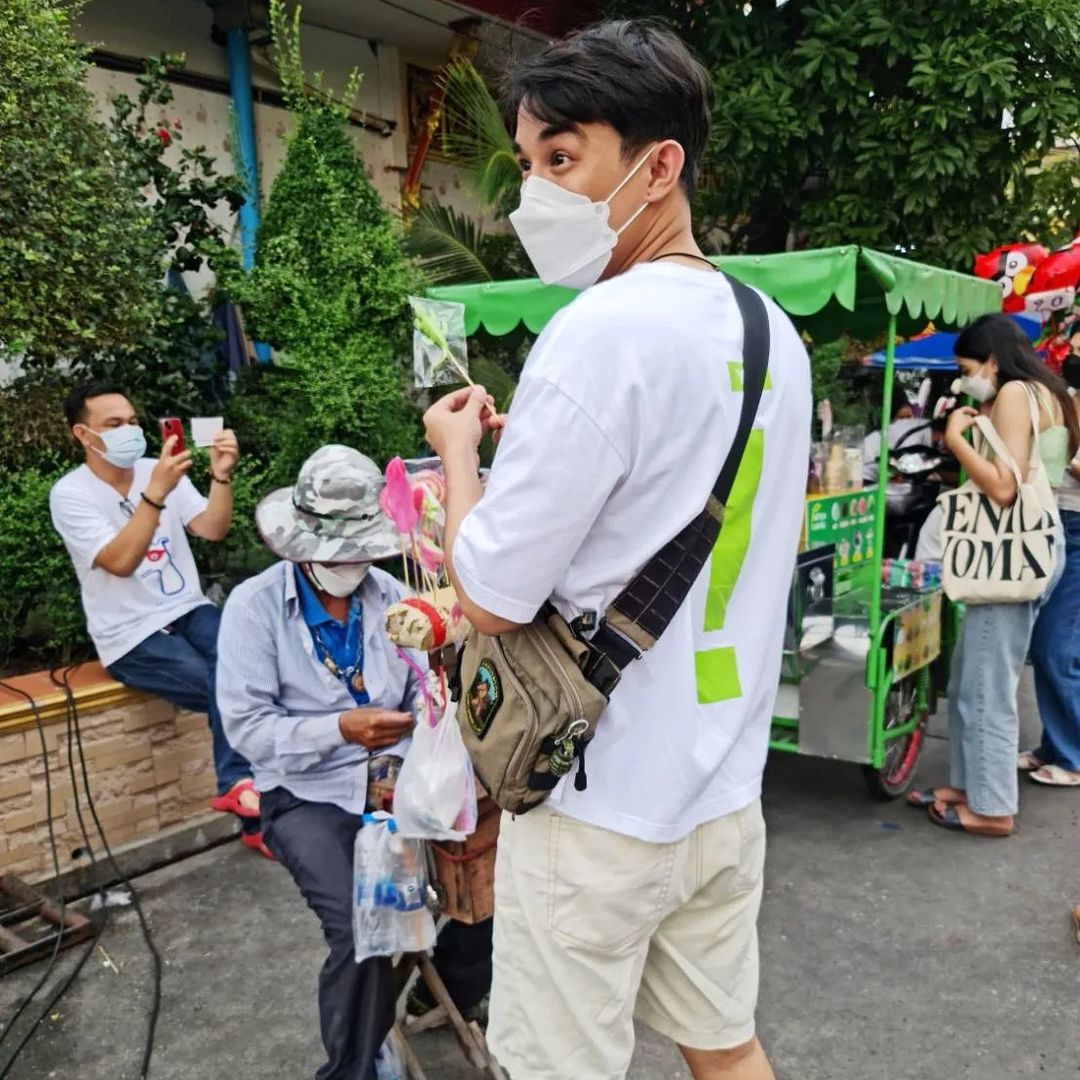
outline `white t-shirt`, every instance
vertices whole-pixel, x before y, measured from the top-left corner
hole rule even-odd
[[[151,635],[206,601],[185,531],[186,524],[206,509],[207,502],[186,476],[169,495],[143,562],[130,577],[119,577],[94,564],[94,559],[131,519],[120,494],[83,464],[60,479],[50,491],[51,517],[71,556],[80,584],[88,628],[103,666],[109,666]],[[127,498],[127,509],[134,512],[157,460],[145,457],[135,464],[133,482]]]
[[[742,323],[725,277],[669,263],[646,264],[586,291],[553,319],[530,353],[482,501],[465,520],[453,549],[454,566],[467,595],[489,612],[519,623],[529,622],[548,597],[570,618],[585,610],[603,611],[646,561],[702,510],[733,440],[741,406]],[[781,662],[785,618],[804,502],[812,406],[808,357],[787,316],[767,299],[771,328],[770,376],[720,542],[714,558],[655,647],[627,668],[587,752],[588,789],[580,793],[565,779],[552,795],[552,804],[571,817],[651,842],[680,839],[699,824],[745,807],[759,795]]]

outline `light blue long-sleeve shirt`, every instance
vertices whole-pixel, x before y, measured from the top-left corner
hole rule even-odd
[[[334,804],[351,813],[363,814],[366,796],[368,751],[361,746],[344,742],[338,725],[341,714],[357,706],[350,692],[319,660],[303,614],[291,563],[281,562],[234,588],[224,608],[218,645],[217,699],[228,743],[252,763],[256,788],[264,792],[282,786],[301,799]],[[403,587],[388,574],[373,568],[360,586],[364,623],[364,680],[373,707],[411,712],[419,689],[417,677],[385,637],[385,609],[405,595]],[[409,740],[379,753],[404,754]],[[423,669],[425,658],[415,653],[410,657]]]

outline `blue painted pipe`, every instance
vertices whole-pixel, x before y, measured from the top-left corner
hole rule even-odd
[[[249,38],[247,28],[242,26],[228,30],[226,40],[231,95],[236,121],[238,143],[234,155],[246,197],[239,211],[242,249],[242,265],[247,271],[253,267],[260,218],[258,168],[251,77]],[[268,345],[260,342],[255,345],[257,359],[262,363],[269,362],[271,353]]]

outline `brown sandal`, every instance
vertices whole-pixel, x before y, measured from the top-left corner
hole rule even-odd
[[[992,837],[1006,837],[1013,834],[1014,825],[996,824],[980,822],[963,822],[962,811],[968,809],[964,804],[959,806],[935,804],[929,808],[929,820],[940,827],[955,831],[963,831],[976,835]],[[944,809],[938,810],[939,805]]]

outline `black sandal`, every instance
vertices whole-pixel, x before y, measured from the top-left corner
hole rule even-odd
[[[905,802],[913,808],[927,810],[931,808],[935,802],[944,802],[934,795],[935,788],[930,787],[925,789],[912,791],[908,792],[905,798]],[[956,805],[956,803],[949,802],[945,805]]]

